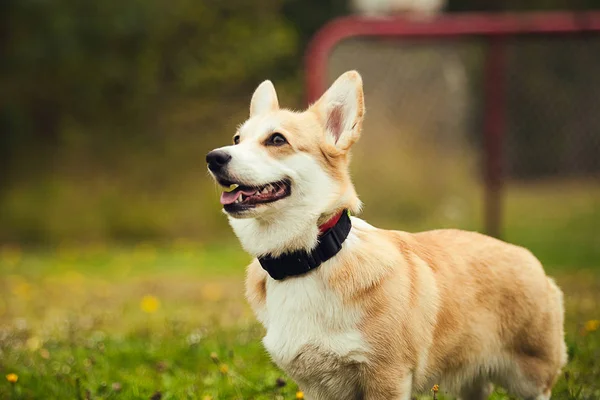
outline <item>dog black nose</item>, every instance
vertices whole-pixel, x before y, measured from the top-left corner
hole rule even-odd
[[[231,159],[231,155],[226,152],[222,150],[213,150],[207,154],[206,158],[207,164],[208,162],[208,167],[211,171],[216,172],[224,167]]]

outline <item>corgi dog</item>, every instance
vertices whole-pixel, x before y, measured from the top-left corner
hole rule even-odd
[[[417,234],[379,229],[348,213],[357,214],[362,206],[349,176],[350,147],[359,139],[365,111],[361,76],[355,70],[342,74],[318,101],[301,113],[280,108],[275,88],[269,80],[259,84],[251,99],[250,115],[233,136],[233,144],[213,150],[206,157],[210,173],[219,184],[233,190],[222,192],[221,204],[242,247],[256,259],[247,267],[246,298],[266,331],[263,342],[273,361],[298,383],[307,400],[409,400],[413,393],[427,392],[437,383],[441,391],[468,400],[487,399],[496,384],[522,399],[549,399],[553,386],[567,360],[563,326],[563,294],[551,278],[547,277],[540,262],[527,250],[478,233],[455,230],[436,230]]]

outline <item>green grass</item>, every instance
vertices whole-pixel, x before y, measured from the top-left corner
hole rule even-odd
[[[269,399],[278,397],[295,398],[297,388],[290,380],[283,386],[276,381],[283,376],[269,360],[260,343],[262,332],[243,299],[243,267],[249,258],[238,249],[201,249],[185,243],[170,248],[156,248],[147,244],[130,249],[122,248],[60,248],[55,251],[23,253],[17,248],[5,248],[2,253],[0,309],[0,374],[0,398],[136,398],[147,399],[159,392],[163,399],[207,398],[220,399],[246,398]],[[19,376],[14,386],[3,377],[12,372]]]
[[[550,182],[533,185],[507,185],[504,215],[504,237],[509,241],[529,248],[549,270],[571,268],[600,268],[600,184],[565,182],[560,183]]]
[[[55,248],[29,250],[14,246],[0,246],[0,399],[295,399],[298,387],[270,361],[260,342],[264,332],[253,316],[243,297],[243,272],[249,260],[230,233],[228,246],[202,246],[178,239],[171,244],[142,243],[135,246],[87,246],[63,244]],[[576,400],[600,399],[600,329],[595,329],[594,322],[600,317],[600,191],[588,185],[520,187],[513,185],[507,188],[504,233],[506,240],[529,247],[541,260],[565,292],[566,327],[570,361],[554,392],[553,399]],[[473,218],[466,215],[453,226],[474,228]],[[412,228],[389,220],[384,227]],[[18,381],[11,384],[5,376],[16,373]],[[494,399],[509,399],[502,391],[496,391]],[[451,222],[438,219],[435,225],[452,226]]]
[[[263,332],[243,299],[243,266],[249,258],[237,248],[198,248],[189,243],[178,243],[160,248],[145,244],[132,248],[67,248],[30,252],[7,246],[1,252],[0,303],[0,399],[47,399],[175,399],[295,399],[297,388],[269,359],[260,342]],[[599,318],[600,275],[594,270],[563,271],[557,277],[566,294],[568,340],[571,362],[556,388],[554,399],[600,399],[600,330],[585,329],[585,322]],[[12,385],[4,377],[13,372],[19,380]],[[496,392],[494,399],[507,399],[501,392]]]

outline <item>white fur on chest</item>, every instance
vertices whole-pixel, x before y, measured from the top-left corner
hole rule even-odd
[[[306,347],[315,348],[344,359],[364,362],[367,349],[358,326],[361,316],[360,311],[352,307],[344,306],[341,299],[330,289],[322,278],[322,269],[328,267],[325,262],[320,268],[305,276],[278,281],[269,279],[267,285],[267,295],[263,322],[268,332],[262,342],[277,364],[284,368]]]

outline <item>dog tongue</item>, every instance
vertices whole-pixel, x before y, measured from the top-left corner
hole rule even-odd
[[[230,204],[234,203],[241,194],[241,191],[234,190],[230,192],[223,192],[220,199],[221,204],[224,205]]]
[[[238,187],[230,192],[223,192],[220,199],[221,204],[224,205],[231,204],[235,202],[242,193],[247,196],[252,196],[257,191],[254,189],[249,188],[247,189],[243,189],[239,187]]]

